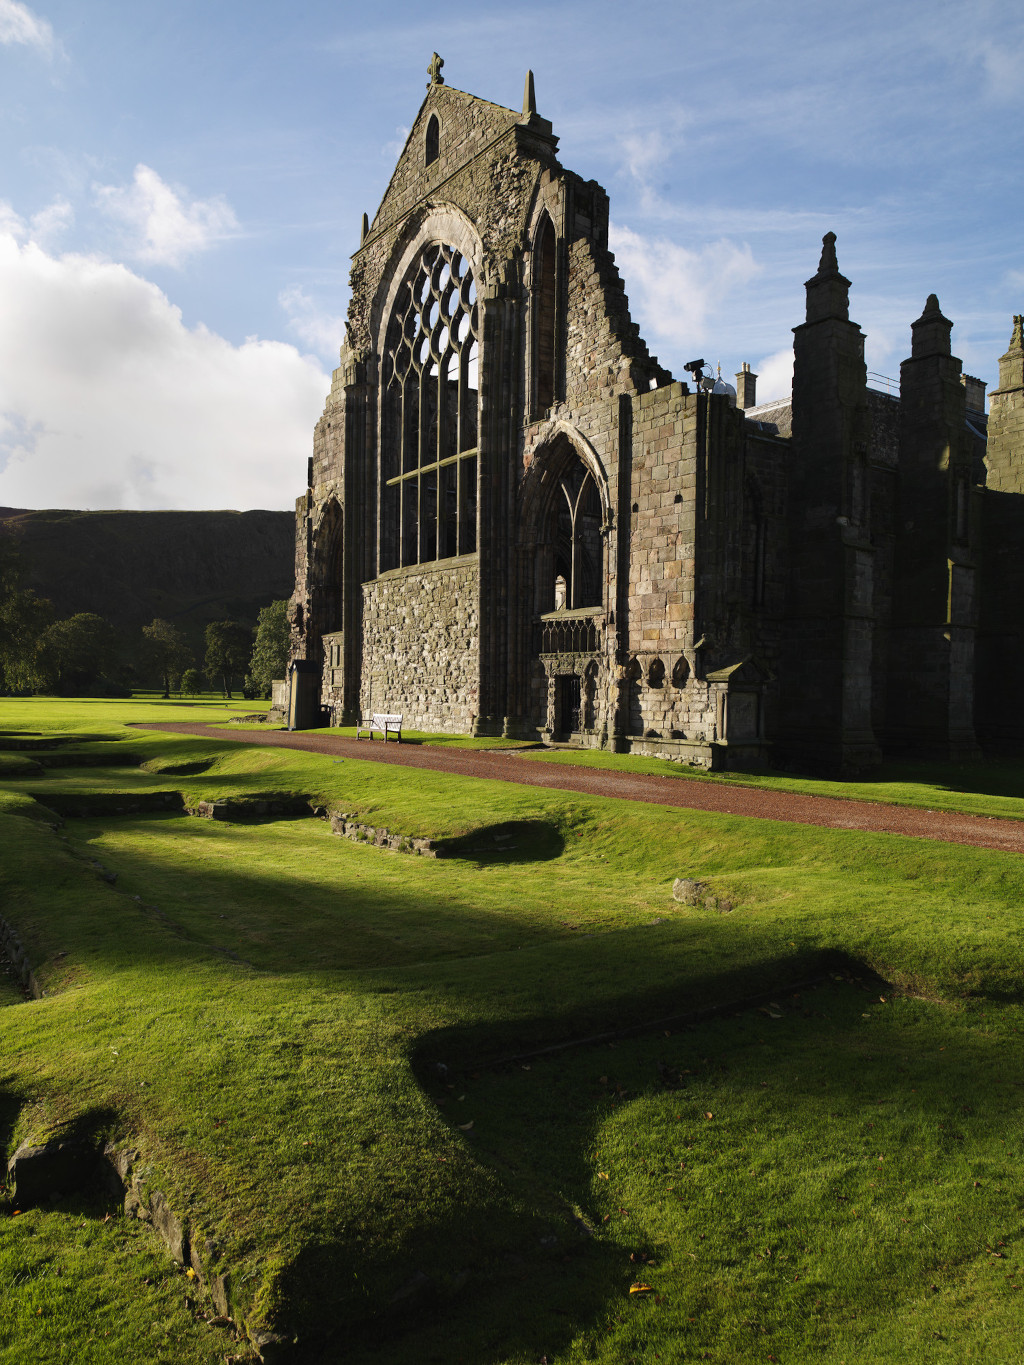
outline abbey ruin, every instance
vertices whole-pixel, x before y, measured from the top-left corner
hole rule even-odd
[[[910,326],[898,396],[869,387],[862,332],[849,315],[849,288],[829,233],[806,289],[806,321],[795,329],[792,399],[759,407],[748,366],[727,386],[695,363],[682,383],[658,364],[637,332],[607,240],[609,199],[599,185],[561,167],[551,124],[537,113],[531,75],[518,112],[448,87],[435,54],[429,87],[382,202],[355,252],[347,332],[299,504],[290,701],[293,724],[353,724],[371,710],[402,713],[407,729],[557,739],[723,767],[769,760],[850,772],[872,767],[884,753],[958,757],[1022,748],[1024,726],[1014,684],[1024,661],[1024,340],[1018,316],[986,418],[984,384],[963,374],[935,294]]]

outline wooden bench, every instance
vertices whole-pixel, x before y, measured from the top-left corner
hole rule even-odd
[[[361,738],[363,730],[367,732],[368,738],[372,741],[374,731],[381,733],[386,744],[389,734],[394,734],[400,744],[403,718],[403,714],[385,713],[373,713],[371,717],[361,719],[356,731],[356,739]]]

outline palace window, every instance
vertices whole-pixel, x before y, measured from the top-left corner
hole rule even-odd
[[[468,261],[453,247],[433,243],[424,248],[399,291],[387,331],[382,373],[383,395],[380,481],[380,571],[474,552],[476,548],[478,361],[479,313],[474,279]]]

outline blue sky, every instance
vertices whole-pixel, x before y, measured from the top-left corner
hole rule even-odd
[[[761,374],[760,398],[785,392],[790,339],[825,230],[837,231],[840,266],[853,281],[851,314],[867,332],[869,369],[897,377],[911,326],[932,290],[955,325],[952,344],[968,370],[993,385],[1014,312],[1024,311],[1021,169],[1024,9],[1017,1],[813,3],[585,3],[448,6],[381,4],[89,0],[0,0],[0,506],[289,507],[304,483],[305,462],[341,337],[349,263],[364,210],[372,216],[424,91],[431,51],[441,52],[449,84],[518,108],[527,67],[534,69],[539,110],[555,124],[563,164],[600,181],[611,194],[613,244],[635,316],[656,355],[674,371],[699,354],[731,374],[746,360]]]

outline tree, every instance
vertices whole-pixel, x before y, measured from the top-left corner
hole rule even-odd
[[[253,631],[241,623],[231,621],[209,622],[205,631],[206,647],[204,670],[211,683],[217,678],[221,679],[223,695],[227,698],[232,697],[232,680],[245,674],[252,647]]]
[[[47,686],[59,695],[124,694],[124,686],[114,681],[119,661],[119,644],[115,630],[111,624],[94,613],[81,613],[69,618],[52,622],[42,634],[40,641],[40,658],[47,677]]]
[[[182,632],[170,622],[161,618],[155,618],[150,625],[141,628],[145,641],[145,654],[147,662],[161,677],[163,684],[163,697],[169,697],[172,678],[178,678],[184,669],[194,662],[192,653]]]
[[[191,696],[198,695],[201,690],[202,676],[199,670],[193,667],[188,667],[182,674],[180,683],[182,693]]]
[[[287,600],[279,600],[260,610],[256,631],[255,642],[249,667],[249,673],[259,696],[270,698],[272,681],[285,677],[287,667],[289,647],[289,625],[287,617]]]
[[[25,564],[18,547],[9,536],[0,535],[0,694],[23,694],[37,690],[46,681],[40,658],[40,637],[54,615],[49,601],[38,597],[33,590],[24,587]]]

